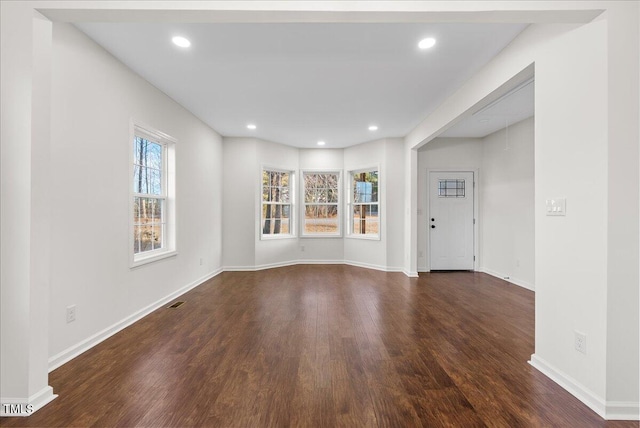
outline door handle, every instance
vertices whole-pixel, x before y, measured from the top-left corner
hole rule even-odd
[[[431,227],[432,229],[436,227],[435,225],[431,225]]]
[[[431,218],[432,223],[434,221],[436,220],[433,218]]]

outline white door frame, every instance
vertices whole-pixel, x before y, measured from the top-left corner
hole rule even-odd
[[[426,232],[426,253],[425,253],[427,268],[427,272],[431,272],[431,261],[430,254],[431,252],[429,240],[429,224],[430,202],[430,172],[473,172],[475,185],[474,190],[473,213],[475,221],[473,230],[474,242],[474,253],[475,257],[473,267],[473,271],[479,271],[480,252],[479,237],[479,228],[480,224],[479,211],[479,197],[480,181],[479,168],[471,167],[461,167],[457,168],[449,167],[444,168],[426,168],[426,209],[423,217],[423,221]]]

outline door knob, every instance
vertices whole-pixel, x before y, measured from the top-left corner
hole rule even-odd
[[[431,225],[431,227],[432,229],[436,227],[435,225]]]
[[[431,218],[432,223],[434,221],[436,220],[433,218]]]

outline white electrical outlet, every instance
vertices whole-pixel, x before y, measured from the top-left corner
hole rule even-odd
[[[586,334],[576,331],[574,331],[574,346],[576,350],[584,354],[586,354]]]
[[[76,317],[76,305],[71,305],[66,308],[66,319],[67,323],[71,323],[71,322],[75,321]]]

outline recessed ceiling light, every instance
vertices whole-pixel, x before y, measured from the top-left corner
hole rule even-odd
[[[251,130],[254,130],[258,127],[254,124],[249,124],[248,123],[247,128]]]
[[[322,146],[326,145],[325,144],[325,142],[323,141],[319,141],[318,140],[317,145]]]
[[[189,47],[191,44],[191,42],[187,39],[184,37],[178,36],[176,36],[172,38],[172,42],[176,45],[180,47],[185,48]]]
[[[425,38],[419,42],[418,47],[421,49],[428,49],[432,47],[436,44],[436,40],[433,38]]]
[[[371,131],[375,131],[378,130],[378,126],[374,125],[372,125],[367,128]]]

